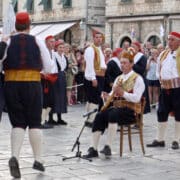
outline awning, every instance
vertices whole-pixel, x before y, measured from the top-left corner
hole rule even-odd
[[[31,35],[35,35],[35,36],[43,32],[51,26],[53,25],[51,24],[43,24],[41,25],[37,25],[33,26],[31,30],[30,29],[30,33]]]
[[[55,24],[51,24],[51,26],[49,26],[49,27],[38,34],[37,33],[37,37],[39,37],[41,39],[45,39],[46,36],[50,35],[54,36],[60,33],[73,26],[76,22],[70,22],[72,23],[67,23]]]

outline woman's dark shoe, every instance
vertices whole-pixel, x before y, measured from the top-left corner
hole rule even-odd
[[[150,144],[145,145],[148,147],[165,147],[165,141],[159,141],[155,140]]]
[[[15,178],[21,178],[21,172],[20,174],[19,164],[16,158],[15,157],[11,157],[9,161],[9,165],[11,177],[12,176]]]
[[[57,123],[57,125],[68,125],[66,124],[68,123],[63,120],[58,120]]]
[[[34,161],[33,168],[33,169],[41,171],[45,171],[45,168],[42,163],[38,162],[39,161]]]

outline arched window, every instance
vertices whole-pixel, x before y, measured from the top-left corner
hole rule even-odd
[[[120,43],[120,47],[123,47],[123,43],[126,41],[128,41],[131,45],[131,39],[129,37],[125,36],[124,39],[123,37]]]
[[[150,36],[147,41],[150,41],[151,42],[153,46],[157,46],[160,42],[161,44],[161,40],[159,39],[160,38],[154,35],[152,36]]]

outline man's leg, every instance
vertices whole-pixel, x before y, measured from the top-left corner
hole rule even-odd
[[[180,121],[175,121],[175,130],[174,141],[172,143],[172,149],[174,149],[175,150],[180,148],[179,146],[180,134]]]
[[[106,155],[104,156],[111,156],[112,155],[111,151],[112,143],[117,131],[117,123],[109,123],[108,127],[107,140],[107,144],[105,145],[103,150],[99,152],[101,152],[102,153]]]
[[[40,171],[45,171],[45,169],[41,161],[42,149],[43,140],[42,139],[42,131],[39,129],[31,128],[33,129],[29,129],[29,137],[30,143],[33,151],[35,162],[34,160],[33,168]]]
[[[11,132],[11,150],[12,156],[9,161],[10,172],[12,176],[16,178],[20,178],[21,176],[20,170],[19,167],[19,163],[18,163],[20,151],[24,140],[25,133],[25,129],[21,128],[13,128]]]

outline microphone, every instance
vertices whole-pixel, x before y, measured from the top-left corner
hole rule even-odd
[[[84,114],[83,113],[83,117],[85,117],[89,116],[94,113],[98,111],[97,107],[96,109],[95,109]]]

